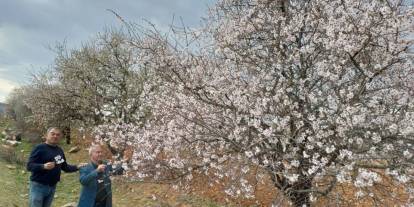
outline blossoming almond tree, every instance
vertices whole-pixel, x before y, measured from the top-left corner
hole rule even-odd
[[[221,182],[223,178],[232,181],[225,192],[233,196],[252,196],[254,188],[247,178],[253,167],[260,167],[263,172],[294,206],[310,206],[312,197],[329,196],[337,184],[348,183],[359,189],[355,196],[370,196],[370,187],[382,182],[383,175],[395,178],[395,182],[407,184],[406,191],[411,191],[414,143],[413,79],[414,75],[412,47],[413,21],[413,10],[409,2],[394,0],[222,0],[217,4],[204,33],[192,33],[205,41],[200,47],[174,44],[162,38],[156,39],[148,49],[147,59],[154,79],[147,82],[145,95],[140,96],[151,109],[152,117],[145,124],[144,129],[130,125],[114,132],[121,134],[120,138],[128,137],[130,145],[134,147],[133,165],[139,177],[151,176],[160,177],[162,172],[168,171],[173,172],[173,177],[191,181],[193,172],[202,172],[212,176],[213,181]]]
[[[63,127],[84,127],[88,128],[97,125],[115,122],[121,119],[123,123],[138,123],[146,116],[145,111],[141,106],[139,96],[143,89],[143,84],[146,79],[146,69],[144,65],[138,65],[136,59],[138,51],[130,45],[130,37],[120,28],[119,30],[107,30],[101,33],[95,38],[83,44],[81,48],[67,49],[64,44],[56,46],[57,55],[54,65],[50,69],[38,74],[34,74],[32,82],[25,88],[26,92],[25,102],[33,112],[33,119],[44,126],[57,125]],[[122,157],[124,149],[118,144],[117,149],[109,144],[110,151]]]

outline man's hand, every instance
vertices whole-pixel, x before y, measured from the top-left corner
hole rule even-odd
[[[44,164],[43,163],[43,168],[47,170],[50,170],[54,168],[55,167],[55,163],[53,162],[48,162]]]
[[[106,165],[102,164],[100,164],[99,166],[98,164],[97,171],[100,172],[104,172],[105,171]]]
[[[79,169],[86,166],[88,163],[79,163],[77,166],[78,170]]]

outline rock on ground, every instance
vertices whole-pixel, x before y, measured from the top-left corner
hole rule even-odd
[[[80,149],[78,146],[74,146],[76,147],[73,147],[67,152],[71,153],[75,153],[81,150]]]
[[[77,207],[77,203],[75,202],[70,202],[72,203],[68,203],[62,206],[63,207]]]

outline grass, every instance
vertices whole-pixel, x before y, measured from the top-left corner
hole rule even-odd
[[[0,186],[3,186],[0,189],[0,206],[16,206],[21,207],[28,206],[29,178],[31,172],[27,172],[24,165],[6,162],[6,161],[0,158]],[[55,195],[54,206],[61,206],[67,203],[72,202],[77,202],[79,194],[80,185],[79,184],[78,177],[79,177],[78,173],[62,173],[61,180],[57,186],[57,190]],[[24,143],[15,148],[15,152],[23,155],[26,161],[32,147],[29,143]],[[10,169],[6,166],[12,166],[16,169]]]
[[[30,173],[27,172],[23,166],[15,165],[16,169],[9,169],[5,166],[10,166],[10,164],[0,159],[0,168],[3,170],[0,170],[0,186],[2,186],[0,189],[0,207],[16,206],[21,207],[28,206],[29,179]],[[78,180],[78,173],[63,173],[61,178],[61,182],[58,183],[54,201],[54,206],[62,206],[65,204],[78,201],[79,193],[80,186]]]
[[[18,166],[14,169],[9,169],[5,166],[11,165],[2,160],[0,160],[0,196],[0,207],[16,207],[27,206],[28,190],[28,175],[22,167]]]

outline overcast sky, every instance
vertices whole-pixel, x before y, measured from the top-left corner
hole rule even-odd
[[[73,48],[90,39],[107,27],[120,27],[121,23],[106,9],[112,9],[129,22],[140,22],[144,19],[148,20],[160,27],[167,27],[174,17],[182,17],[186,25],[196,27],[200,25],[201,18],[207,16],[208,7],[214,6],[215,0],[0,0],[0,102],[4,102],[7,95],[14,87],[28,83],[31,71],[47,68],[52,64],[55,54],[49,48],[59,42],[66,41],[69,47]]]

